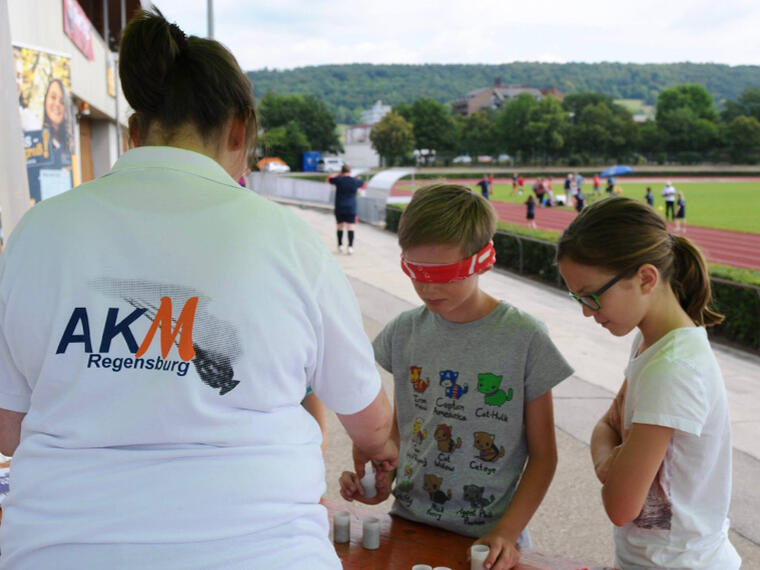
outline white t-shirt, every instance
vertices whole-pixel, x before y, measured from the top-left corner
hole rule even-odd
[[[661,194],[664,198],[666,202],[674,202],[677,193],[675,187],[669,184],[664,187]]]
[[[615,528],[616,566],[623,569],[673,568],[711,570],[734,570],[740,567],[740,558],[728,538],[729,522],[727,518],[731,494],[731,445],[730,426],[724,381],[703,327],[674,329],[636,357],[643,338],[639,334],[634,342],[631,360],[626,369],[628,385],[625,401],[625,428],[629,429],[633,423],[667,426],[675,429],[663,463],[654,481],[641,514],[632,523]]]
[[[1,568],[292,568],[309,559],[309,568],[341,568],[329,539],[326,511],[318,503],[325,488],[320,429],[300,404],[309,384],[330,409],[342,414],[356,413],[371,403],[381,389],[371,346],[363,330],[359,308],[346,278],[316,234],[283,208],[241,188],[213,159],[193,152],[167,147],[143,147],[125,153],[108,175],[34,206],[11,235],[0,271],[0,408],[27,413],[11,468],[10,487],[0,531]]]

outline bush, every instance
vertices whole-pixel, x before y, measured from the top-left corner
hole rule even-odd
[[[723,323],[709,329],[710,333],[755,350],[760,350],[760,287],[738,284],[724,279],[712,277],[712,283],[714,304],[716,309],[725,315],[726,319]]]

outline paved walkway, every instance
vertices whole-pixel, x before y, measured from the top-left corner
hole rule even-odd
[[[547,497],[531,523],[531,531],[538,548],[552,553],[608,563],[612,552],[611,527],[602,508],[598,487],[588,455],[588,444],[594,424],[606,409],[622,381],[622,370],[627,360],[631,337],[620,339],[612,336],[589,319],[583,319],[579,308],[560,290],[497,270],[482,276],[482,287],[492,295],[512,303],[545,322],[554,341],[577,372],[554,391],[560,465]],[[760,568],[760,440],[760,358],[733,349],[716,346],[716,353],[726,380],[734,437],[734,491],[731,538],[745,560],[744,568]],[[356,253],[351,256],[336,254],[336,258],[347,274],[359,301],[368,335],[372,338],[398,312],[420,304],[409,281],[399,268],[399,251],[395,234],[363,224],[357,227]],[[349,442],[345,433],[331,413],[327,459],[328,496],[337,497],[337,476],[351,466]],[[290,206],[291,210],[310,224],[330,248],[335,252],[335,228],[332,212]],[[383,373],[385,389],[392,394],[392,378]],[[385,503],[379,509],[388,510]]]

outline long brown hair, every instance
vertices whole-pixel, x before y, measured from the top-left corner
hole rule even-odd
[[[642,264],[651,264],[657,268],[665,282],[669,284],[683,309],[698,326],[718,325],[725,317],[711,308],[711,286],[706,261],[697,247],[684,236],[669,234],[664,220],[648,205],[628,197],[611,197],[599,201],[589,206],[578,215],[563,233],[558,244],[557,261],[568,258],[580,264],[604,268],[618,274],[629,269],[631,276]]]
[[[141,140],[145,139],[152,124],[157,123],[167,141],[178,128],[190,124],[206,139],[216,137],[230,118],[235,117],[248,122],[246,132],[250,147],[254,147],[258,129],[252,85],[240,68],[233,55],[219,42],[194,36],[187,37],[176,24],[170,24],[156,8],[154,12],[140,10],[124,29],[120,47],[119,68],[124,95],[135,112],[129,127],[137,129]]]

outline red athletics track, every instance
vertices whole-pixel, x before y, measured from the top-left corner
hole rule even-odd
[[[760,234],[755,234],[691,226],[688,226],[684,235],[697,244],[710,262],[725,264],[732,266],[760,270]],[[536,211],[535,222],[539,229],[563,231],[576,215],[574,211],[555,208],[538,207]],[[501,221],[527,226],[525,206],[518,204],[492,201]],[[391,189],[391,196],[408,196],[412,193],[403,187],[410,185],[410,181],[404,181]],[[495,184],[511,184],[511,179],[496,179]],[[467,180],[447,181],[456,183],[473,184],[472,179]],[[558,183],[553,187],[562,192],[561,178]],[[526,179],[526,190],[531,187]]]

